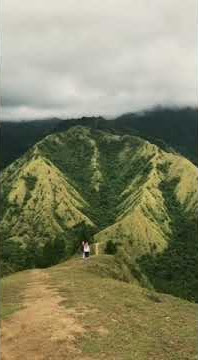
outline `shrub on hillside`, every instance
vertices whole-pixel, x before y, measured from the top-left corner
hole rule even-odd
[[[198,301],[198,280],[197,271],[198,255],[197,230],[197,221],[191,217],[191,215],[184,212],[183,206],[178,201],[174,191],[180,178],[176,178],[170,181],[162,181],[160,188],[163,194],[168,212],[171,219],[170,225],[172,230],[172,237],[168,247],[162,254],[148,255],[143,256],[139,261],[139,265],[141,270],[148,278],[155,288],[156,290],[167,293],[193,301]]]
[[[111,255],[115,255],[117,251],[117,244],[111,240],[108,240],[106,244],[105,251],[106,254]]]
[[[37,177],[29,174],[25,176],[23,176],[23,180],[24,179],[28,190],[31,191],[34,189],[37,181]]]

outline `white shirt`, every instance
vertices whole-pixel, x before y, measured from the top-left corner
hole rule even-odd
[[[90,252],[90,248],[88,244],[85,244],[84,247],[84,252]]]

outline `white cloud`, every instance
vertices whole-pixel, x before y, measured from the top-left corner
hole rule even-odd
[[[196,85],[195,81],[196,67],[196,0],[186,0],[182,2],[178,0],[140,0],[136,2],[129,0],[82,0],[41,0],[4,0],[2,7],[3,11],[2,80],[2,118],[29,118],[51,116],[61,116],[65,117],[89,114],[115,115],[124,112],[144,109],[157,104],[166,105],[196,105]]]

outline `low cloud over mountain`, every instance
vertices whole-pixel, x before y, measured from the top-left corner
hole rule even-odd
[[[49,0],[28,2],[24,0],[6,0],[3,5],[2,90],[3,118],[16,119],[52,116],[76,116],[84,114],[98,114],[110,116],[128,111],[136,111],[159,104],[164,105],[194,105],[196,100],[195,78],[196,24],[196,0],[191,0],[182,3],[178,0],[162,2],[155,0],[151,2],[144,0],[135,3],[129,0],[108,0],[104,2],[97,0],[85,0],[81,2],[74,0],[59,0],[55,1]]]

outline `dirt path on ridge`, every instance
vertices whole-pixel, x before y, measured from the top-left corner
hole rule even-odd
[[[32,270],[30,281],[26,290],[24,304],[25,308],[17,312],[8,319],[2,321],[1,344],[1,350],[2,360],[49,360],[84,359],[77,346],[75,341],[78,336],[82,336],[84,332],[82,325],[60,304],[63,299],[56,291],[49,288],[49,275],[45,272],[41,270]]]

